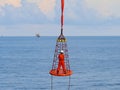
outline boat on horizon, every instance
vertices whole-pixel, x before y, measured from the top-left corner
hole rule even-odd
[[[36,37],[40,37],[40,35],[38,34],[36,34]]]

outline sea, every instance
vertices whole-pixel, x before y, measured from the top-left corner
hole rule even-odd
[[[50,75],[49,73],[50,69],[51,71],[54,54],[57,37],[58,36],[43,36],[39,37],[0,37],[0,90],[52,90],[68,90],[68,86],[70,90],[120,90],[120,36],[66,36],[68,49],[69,53],[70,67],[73,72],[74,73],[70,76],[60,77]]]

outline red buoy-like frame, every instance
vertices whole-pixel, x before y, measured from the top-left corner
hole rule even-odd
[[[72,75],[72,70],[70,70],[69,56],[68,53],[67,45],[67,41],[63,34],[63,25],[64,17],[63,13],[64,9],[64,0],[61,0],[61,33],[59,37],[57,38],[55,50],[54,57],[53,61],[52,68],[49,73],[54,76],[68,76]],[[58,56],[61,50],[65,51],[64,52],[64,60],[65,70],[63,70],[62,66],[59,71],[58,73],[58,65],[59,61]]]

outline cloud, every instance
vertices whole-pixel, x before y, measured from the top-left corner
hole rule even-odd
[[[93,12],[99,17],[108,19],[111,18],[120,18],[120,10],[119,12],[120,6],[120,0],[84,0],[84,5],[87,10],[95,11]]]
[[[21,7],[21,0],[0,0],[0,6],[3,7],[6,5],[11,5],[15,7]]]
[[[60,24],[61,6],[60,3],[62,2],[59,0],[0,0],[0,23],[8,23],[8,24],[12,22],[15,23],[44,23],[42,24],[49,23]],[[112,23],[117,24],[120,22],[120,20],[118,20],[120,17],[120,11],[119,13],[120,5],[120,0],[65,0],[65,1],[64,20],[65,24],[76,24],[85,25],[83,24],[89,25],[94,24],[92,25],[99,24]]]
[[[27,0],[27,2],[34,3],[37,5],[44,15],[45,15],[49,18],[54,18],[55,16],[55,11],[54,11],[56,3],[56,0]]]
[[[0,0],[0,16],[4,16],[5,14],[4,9],[3,11],[3,7],[5,7],[7,5],[11,5],[16,8],[21,7],[22,6],[21,1],[22,0]]]
[[[78,9],[77,11],[78,7],[77,3],[78,5],[79,2],[78,1],[80,0],[68,0],[70,1],[65,1],[65,13],[68,19],[75,20],[79,18],[79,15],[77,13]],[[67,13],[66,14],[66,12],[67,12]]]
[[[65,22],[69,24],[74,24],[89,25],[95,25],[99,24],[99,25],[103,24],[101,25],[106,24],[114,24],[114,25],[119,23],[119,20],[117,19],[120,19],[120,10],[119,12],[120,6],[120,0],[65,0]]]
[[[77,22],[86,22],[91,21],[91,20],[95,22],[97,21],[108,20],[112,20],[118,18],[120,18],[120,10],[119,12],[120,6],[120,0],[66,0],[65,3],[65,11],[66,19]]]

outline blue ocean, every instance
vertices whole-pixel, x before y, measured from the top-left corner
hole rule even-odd
[[[51,36],[41,36],[40,38],[34,37],[0,37],[0,90],[51,90],[51,76],[49,73],[52,67],[53,58],[55,49],[56,41],[57,37]],[[120,90],[120,36],[67,36],[67,41],[69,53],[70,65],[71,69],[73,73],[70,78],[71,83],[70,84],[70,90]],[[69,77],[58,77],[54,76],[53,79],[53,90],[68,90]]]

